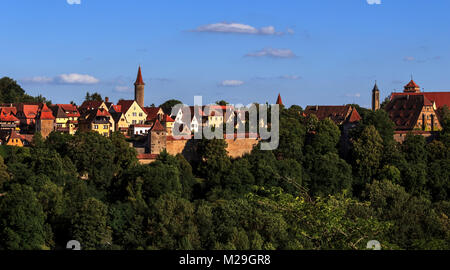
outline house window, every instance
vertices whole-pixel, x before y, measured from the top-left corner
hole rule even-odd
[[[136,124],[136,120],[132,120],[132,124]]]
[[[94,129],[98,129],[98,125],[94,125]]]
[[[140,120],[139,123],[142,124],[145,122],[142,120]]]
[[[108,125],[104,125],[104,129],[108,129],[109,128]]]
[[[139,116],[142,117],[143,115],[143,113],[139,113]]]
[[[133,112],[133,116],[136,117],[137,115],[137,113],[135,112]]]

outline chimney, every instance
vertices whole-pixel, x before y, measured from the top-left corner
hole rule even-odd
[[[105,101],[106,103],[109,102],[109,97],[105,97]]]
[[[318,111],[319,107],[317,104],[315,110]]]

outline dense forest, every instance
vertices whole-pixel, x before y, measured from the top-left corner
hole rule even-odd
[[[433,142],[427,143],[423,137],[408,135],[403,145],[393,141],[393,124],[383,110],[374,112],[357,107],[363,119],[350,135],[350,150],[341,152],[341,129],[330,120],[319,121],[316,117],[303,118],[301,106],[294,106],[280,110],[280,146],[275,151],[261,151],[258,146],[242,158],[232,159],[227,156],[225,140],[197,140],[196,145],[201,161],[189,163],[182,155],[172,156],[163,152],[154,164],[139,165],[135,152],[122,134],[114,133],[109,139],[93,132],[72,135],[53,133],[44,141],[40,135],[34,137],[32,147],[22,148],[0,146],[0,249],[64,249],[68,241],[74,239],[81,243],[82,249],[129,250],[181,249],[186,250],[249,250],[346,249],[365,249],[368,240],[378,240],[384,249],[450,249],[450,114],[448,109],[442,112],[444,129]]]

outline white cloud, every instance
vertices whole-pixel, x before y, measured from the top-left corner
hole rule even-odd
[[[27,83],[42,83],[42,84],[46,83],[50,83],[54,81],[54,79],[49,77],[41,76],[34,76],[36,77],[26,78],[25,78],[20,81]]]
[[[219,82],[219,86],[228,87],[235,87],[240,86],[244,84],[244,82],[239,80],[225,80],[220,83]]]
[[[284,58],[293,58],[297,56],[289,49],[280,49],[266,48],[262,49],[262,50],[251,53],[246,54],[245,56],[250,57],[265,57]]]
[[[370,5],[374,5],[375,4],[379,5],[383,3],[382,2],[381,0],[367,0],[367,3]]]
[[[248,25],[239,23],[235,23],[219,22],[221,23],[216,23],[204,25],[198,27],[191,31],[198,32],[202,32],[225,33],[249,34],[258,35],[281,35],[285,33],[281,32],[277,32],[274,26],[268,26],[260,28],[259,29],[255,27]]]
[[[71,5],[75,5],[73,4],[80,5],[81,4],[81,0],[67,0],[67,3]]]
[[[99,82],[100,81],[96,78],[90,75],[72,73],[70,74],[63,74],[56,77],[56,81],[59,83],[66,84],[95,84]]]
[[[27,78],[26,78],[19,80],[25,83],[46,84],[96,84],[100,82],[99,79],[96,78],[90,75],[84,74],[70,73],[72,74],[62,74],[58,76],[54,77],[38,76]]]

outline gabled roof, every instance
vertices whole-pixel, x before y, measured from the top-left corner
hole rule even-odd
[[[156,120],[151,129],[151,131],[166,131],[165,127],[161,124],[159,120]]]
[[[56,105],[52,105],[50,108],[52,111],[55,118],[68,118],[67,114],[66,114],[60,106]]]
[[[119,122],[119,121],[123,115],[123,113],[121,112],[110,112],[110,113],[112,117],[115,122]]]
[[[315,114],[319,120],[323,120],[329,117],[333,121],[338,125],[340,125],[351,120],[355,120],[358,121],[361,119],[358,113],[356,112],[352,117],[351,113],[356,110],[351,107],[353,106],[347,105],[342,106],[307,106],[303,112],[307,115]],[[359,116],[359,120],[357,120],[358,116]]]
[[[141,67],[139,66],[137,78],[135,84],[136,85],[145,85],[144,81],[143,80],[141,71]]]
[[[135,101],[137,105],[140,106],[135,100],[120,100],[117,105],[120,105],[121,107],[121,112],[126,113],[133,104]],[[144,112],[146,111],[143,108]],[[142,107],[141,108],[142,110]]]
[[[361,121],[361,119],[362,119],[360,115],[356,109],[357,108],[353,108],[353,109],[350,115],[347,120],[347,122],[352,123]]]
[[[11,113],[15,115],[17,114],[17,107],[0,107],[0,112],[3,113],[9,113],[7,114]]]
[[[420,115],[425,102],[424,101],[424,95],[401,95],[393,98],[385,108],[390,118],[394,123],[397,130],[410,130],[414,128]]]
[[[5,122],[16,122],[20,120],[11,113],[4,113],[3,110],[0,114],[0,121]]]
[[[37,118],[43,120],[53,120],[56,118],[53,115],[53,114],[52,110],[49,109],[45,103],[43,103],[40,107],[39,111],[38,116]]]
[[[103,103],[103,101],[84,101],[82,105],[78,108],[85,110],[88,109],[88,110],[100,108]]]
[[[112,115],[107,111],[107,110],[103,108],[98,108],[100,109],[95,110],[95,115],[97,116],[101,116],[108,117]]]
[[[96,122],[101,121],[101,123],[109,123],[109,120],[106,119],[112,116],[111,115],[106,109],[102,108],[98,108],[93,110],[88,110],[83,116],[84,119],[89,122]]]
[[[402,92],[404,93],[392,93],[391,96],[391,100],[398,96],[402,96],[411,95],[413,96],[418,95],[422,95],[432,102],[435,102],[438,109],[439,108],[444,107],[446,104],[449,108],[450,106],[450,92],[430,92],[410,93],[406,93]]]
[[[80,117],[80,114],[76,105],[70,104],[57,104],[58,108],[59,107],[66,113],[67,117]]]
[[[160,113],[162,114],[164,113],[160,107],[145,107],[144,110],[147,114],[147,121],[153,121],[158,118],[158,114]]]
[[[39,105],[34,105],[36,104],[30,105],[32,104],[19,104],[18,109],[18,114],[19,114],[28,119],[35,119],[38,113],[39,107]]]

